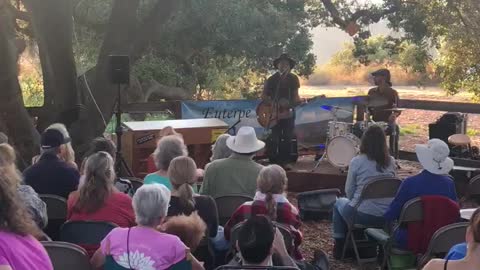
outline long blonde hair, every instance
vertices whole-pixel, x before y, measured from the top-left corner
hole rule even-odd
[[[193,198],[193,194],[192,185],[196,183],[197,177],[196,173],[197,167],[193,159],[189,157],[185,156],[181,156],[173,159],[170,163],[168,170],[168,177],[172,184],[173,188],[177,191],[183,207],[187,213],[195,210],[195,203]]]
[[[74,211],[91,213],[101,208],[108,197],[113,192],[113,188],[115,176],[113,164],[113,158],[107,152],[101,151],[90,156],[85,163],[85,182],[79,190],[79,197],[74,207]]]
[[[64,161],[71,164],[75,164],[75,153],[72,146],[71,142],[68,142],[68,143],[60,147],[65,147],[61,157],[63,161]],[[61,123],[55,123],[50,125],[47,129],[54,129],[60,131],[65,138],[70,138],[70,135],[65,125]]]
[[[269,217],[273,220],[276,220],[277,216],[277,206],[275,201],[272,195],[279,194],[283,194],[285,190],[287,183],[287,176],[285,170],[281,167],[277,165],[270,165],[265,167],[261,170],[257,179],[257,190],[266,195],[266,203]]]
[[[20,176],[16,167],[15,164],[16,157],[14,149],[7,143],[2,143],[0,146],[0,230],[10,232],[24,236],[27,235],[32,235],[38,238],[42,236],[42,233],[33,220],[25,205],[21,200],[17,191],[17,187],[20,182]]]

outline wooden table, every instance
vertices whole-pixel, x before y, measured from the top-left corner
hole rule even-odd
[[[209,160],[211,143],[215,141],[217,137],[228,129],[228,124],[219,119],[211,118],[207,119],[189,119],[175,120],[153,121],[129,122],[124,122],[123,125],[127,130],[122,138],[123,146],[123,154],[128,164],[136,177],[143,178],[147,172],[146,168],[147,158],[152,154],[156,147],[156,144],[159,138],[159,131],[166,127],[170,126],[174,128],[176,132],[182,134],[185,143],[188,147],[190,156],[195,160],[199,168],[203,168]]]

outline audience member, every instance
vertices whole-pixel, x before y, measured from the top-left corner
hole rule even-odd
[[[114,187],[114,182],[115,176],[112,157],[106,152],[100,151],[90,156],[85,163],[85,182],[78,190],[71,193],[67,202],[67,221],[94,221],[111,222],[121,227],[130,227],[135,225],[135,218],[132,206],[132,199],[127,195],[118,191]],[[89,246],[84,247],[91,256],[99,246]]]
[[[232,153],[231,149],[227,146],[226,142],[231,136],[228,134],[222,134],[217,138],[215,142],[212,146],[212,155],[210,159],[212,161],[214,161],[220,159],[228,158]]]
[[[191,251],[195,253],[200,243],[205,236],[207,230],[207,226],[200,216],[195,211],[188,216],[183,214],[169,217],[161,227],[161,231],[170,234],[178,236],[181,240]]]
[[[467,247],[465,251],[466,253],[463,259],[454,260],[450,258],[445,259],[435,259],[430,261],[423,269],[426,270],[437,270],[435,269],[444,270],[472,270],[480,268],[480,209],[477,209],[471,217],[469,226],[466,233],[466,245]]]
[[[334,250],[334,256],[337,260],[341,257],[345,241],[347,229],[347,224],[354,216],[356,224],[362,224],[368,226],[381,226],[385,221],[383,216],[392,200],[393,199],[379,199],[363,201],[356,212],[354,207],[359,203],[360,197],[364,187],[371,181],[372,177],[379,176],[395,176],[395,162],[394,158],[390,156],[386,141],[386,137],[383,130],[380,126],[374,125],[369,127],[363,136],[360,147],[360,154],[352,159],[349,168],[345,188],[346,198],[338,198],[334,206],[333,217],[333,237],[335,241]]]
[[[41,238],[43,234],[34,222],[19,195],[17,190],[18,184],[18,177],[8,173],[4,173],[2,168],[2,173],[0,173],[0,269],[7,270],[28,270],[32,269],[41,270],[54,270],[47,252],[36,238]],[[8,146],[2,143],[2,156],[4,151],[13,152]]]
[[[229,239],[231,229],[237,224],[247,219],[252,216],[259,215],[266,215],[272,220],[288,226],[294,237],[295,251],[294,258],[300,260],[303,258],[297,247],[302,243],[302,234],[299,229],[301,225],[301,222],[297,208],[289,202],[285,194],[287,183],[287,178],[285,170],[281,167],[277,165],[269,165],[260,171],[257,181],[257,191],[253,201],[244,203],[235,211],[230,219],[225,226],[225,238]]]
[[[164,233],[157,230],[163,222],[167,214],[168,207],[170,200],[170,191],[163,185],[155,184],[141,186],[135,194],[133,198],[133,206],[138,226],[130,228],[116,228],[109,233],[102,242],[100,247],[96,252],[91,261],[93,266],[99,269],[106,264],[111,264],[129,269],[167,269],[189,257],[189,250],[181,240],[176,236]],[[204,269],[199,262],[192,256],[192,269]],[[138,260],[134,258],[142,258],[142,260]]]
[[[188,215],[195,211],[197,211],[202,220],[206,223],[210,237],[215,237],[218,229],[218,216],[216,204],[212,197],[203,195],[198,195],[194,194],[192,186],[196,183],[197,177],[196,172],[197,168],[194,160],[189,157],[181,156],[173,159],[170,164],[168,171],[168,176],[173,186],[171,194],[171,198],[167,216],[174,216],[183,214]]]
[[[41,135],[41,155],[37,163],[34,164],[24,171],[24,177],[25,183],[33,187],[36,192],[40,194],[52,194],[67,198],[69,193],[77,189],[80,176],[78,170],[71,165],[61,159],[62,153],[64,153],[66,148],[65,144],[70,143],[70,138],[64,137],[62,133],[55,129],[48,129]]]
[[[0,144],[4,143],[8,143],[9,141],[8,142],[8,137],[5,133],[1,132],[0,133]]]
[[[19,172],[16,167],[15,162],[16,157],[14,149],[9,145],[5,143],[0,144],[0,175],[5,178],[10,180],[10,181],[17,189],[19,197],[24,203],[33,219],[39,228],[42,229],[47,225],[48,219],[47,215],[46,204],[41,200],[36,192],[30,186],[21,184],[21,176]]]
[[[109,139],[102,137],[95,138],[90,144],[89,148],[86,153],[84,159],[82,163],[81,170],[82,177],[80,179],[80,185],[82,185],[84,181],[84,164],[88,157],[98,152],[103,151],[109,153],[113,159],[115,165],[116,159],[116,154],[117,150],[115,144]],[[131,181],[127,179],[121,178],[117,176],[115,180],[115,186],[120,192],[130,195],[128,196],[133,196],[134,191]]]
[[[264,167],[253,160],[254,154],[264,148],[265,143],[257,139],[255,131],[252,127],[240,127],[238,134],[227,139],[227,147],[232,150],[233,154],[229,157],[225,159],[216,160],[210,163],[206,169],[201,190],[201,194],[212,196],[214,198],[226,195],[243,195],[253,197],[256,190],[256,180],[260,171]]]
[[[168,177],[168,168],[171,162],[175,157],[182,156],[187,156],[188,154],[186,147],[183,141],[179,136],[174,135],[170,135],[161,138],[157,143],[157,147],[153,154],[156,166],[158,170],[154,173],[148,174],[144,180],[144,184],[149,184],[156,183],[165,185],[170,191],[172,189],[172,185]]]
[[[289,255],[284,242],[284,239],[280,231],[274,227],[271,221],[265,216],[253,216],[247,220],[239,230],[238,239],[236,245],[240,253],[240,261],[231,264],[259,266],[288,266],[295,267],[297,266],[295,262]],[[275,253],[275,260],[275,265],[272,257]]]
[[[68,142],[65,144],[64,151],[61,152],[60,158],[67,163],[78,169],[78,167],[76,163],[75,162],[75,153],[72,146],[71,142],[70,135],[64,124],[60,123],[55,123],[46,128],[48,129],[54,129],[60,131],[64,137],[64,138],[68,138]]]
[[[450,152],[447,144],[439,139],[430,139],[427,145],[416,145],[415,151],[418,159],[424,170],[416,175],[405,179],[402,183],[396,196],[385,214],[386,220],[393,221],[399,218],[402,209],[405,203],[414,198],[430,195],[435,195],[448,198],[453,201],[457,201],[455,186],[453,180],[447,175],[453,167],[454,161],[448,157]],[[397,237],[398,245],[402,247],[406,247],[406,242],[407,234],[406,230],[399,230]]]
[[[163,137],[173,135],[177,136],[181,139],[183,140],[183,135],[175,131],[173,127],[169,126],[165,127],[159,131],[158,136],[157,142]],[[158,170],[155,163],[154,159],[154,155],[153,153],[148,157],[147,162],[147,172],[149,173],[153,173],[157,171]]]

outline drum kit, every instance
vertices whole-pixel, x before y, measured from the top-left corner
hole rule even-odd
[[[355,124],[343,122],[337,120],[337,112],[342,111],[352,113],[352,111],[339,107],[328,106],[328,108],[323,108],[333,113],[333,120],[328,122],[327,139],[325,146],[327,146],[323,154],[316,164],[312,171],[314,171],[320,164],[325,159],[333,166],[344,172],[346,171],[352,159],[359,154],[361,141],[360,139],[364,132],[372,125],[378,125],[385,130],[388,128],[388,123],[384,122],[376,122],[370,119],[368,109],[366,115],[367,121],[357,121]],[[386,109],[393,112],[399,112],[405,109],[395,108],[393,109]],[[371,106],[375,106],[374,102],[364,105]]]

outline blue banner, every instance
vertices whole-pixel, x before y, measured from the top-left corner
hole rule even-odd
[[[346,98],[318,98],[313,100],[306,104],[296,108],[295,131],[298,141],[299,146],[310,147],[324,143],[326,139],[328,127],[328,122],[335,119],[338,121],[352,123],[354,106],[352,103],[352,97]],[[250,126],[254,127],[259,137],[263,137],[267,130],[259,125],[257,120],[256,109],[261,100],[232,100],[228,101],[182,101],[182,119],[214,118],[218,118],[224,121],[231,127],[237,124],[229,133],[234,134],[241,126]]]

